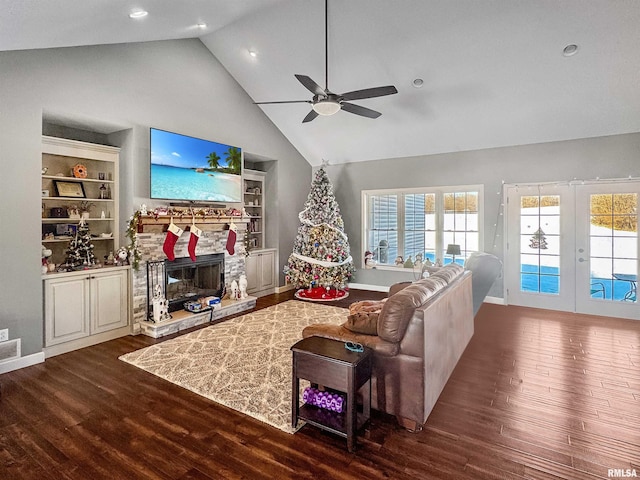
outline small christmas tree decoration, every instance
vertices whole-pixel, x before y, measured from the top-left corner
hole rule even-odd
[[[94,247],[89,229],[89,225],[83,220],[81,220],[77,227],[75,236],[70,240],[68,248],[66,252],[67,254],[66,260],[63,266],[66,268],[71,268],[76,269],[82,267],[91,267],[96,265],[96,258],[93,251]]]
[[[299,289],[296,293],[296,297],[303,299],[322,301],[334,300],[347,297],[346,285],[355,271],[351,255],[347,236],[344,232],[344,225],[332,186],[323,166],[316,173],[304,209],[299,215],[300,224],[292,253],[284,270],[287,280]]]
[[[547,249],[547,243],[544,231],[539,227],[530,240],[530,248],[535,249]]]

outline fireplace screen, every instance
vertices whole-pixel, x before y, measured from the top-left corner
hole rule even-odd
[[[182,309],[185,302],[208,296],[221,296],[224,284],[224,253],[198,256],[195,262],[188,257],[184,258],[177,258],[173,261],[165,261],[165,290],[170,312]]]

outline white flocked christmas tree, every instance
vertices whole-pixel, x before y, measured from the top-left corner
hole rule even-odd
[[[349,242],[344,230],[344,225],[338,204],[333,193],[333,188],[323,165],[316,173],[304,208],[299,215],[300,224],[293,250],[283,271],[288,282],[300,289],[296,294],[297,297],[313,300],[333,300],[346,297],[348,294],[345,289],[355,270],[350,252]]]
[[[67,256],[64,266],[71,268],[88,267],[96,265],[96,258],[93,251],[94,247],[88,224],[82,219],[77,227],[76,235],[70,240],[68,248],[66,252]]]

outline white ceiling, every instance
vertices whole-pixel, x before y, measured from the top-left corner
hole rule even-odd
[[[352,102],[381,112],[383,116],[374,120],[343,112],[305,124],[300,123],[311,107],[307,104],[267,105],[259,107],[311,164],[316,165],[326,158],[331,164],[564,140],[640,131],[640,3],[636,0],[329,0],[329,88],[336,93],[391,84],[400,91],[396,95]],[[122,0],[0,0],[0,50],[10,50],[199,37],[255,101],[310,100],[312,95],[294,78],[294,74],[308,75],[324,88],[324,5],[322,0],[140,0],[133,2]],[[130,20],[127,13],[136,7],[150,11],[142,20]],[[564,46],[577,43],[580,51],[570,58],[562,55]],[[411,86],[414,78],[425,80],[422,89]],[[194,24],[205,21],[208,27],[201,31]],[[247,54],[250,49],[257,51],[256,59]]]

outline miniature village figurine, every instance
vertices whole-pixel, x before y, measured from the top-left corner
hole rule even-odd
[[[247,288],[248,284],[246,275],[245,274],[241,274],[239,278],[239,298],[242,299],[246,299],[248,296],[247,292]]]
[[[374,268],[376,264],[376,262],[374,259],[374,255],[371,251],[367,251],[366,250],[364,259],[365,261],[365,268],[370,269]]]
[[[156,285],[152,302],[153,318],[153,322],[157,323],[167,319],[172,318],[168,311],[168,301],[162,294],[160,285]]]

